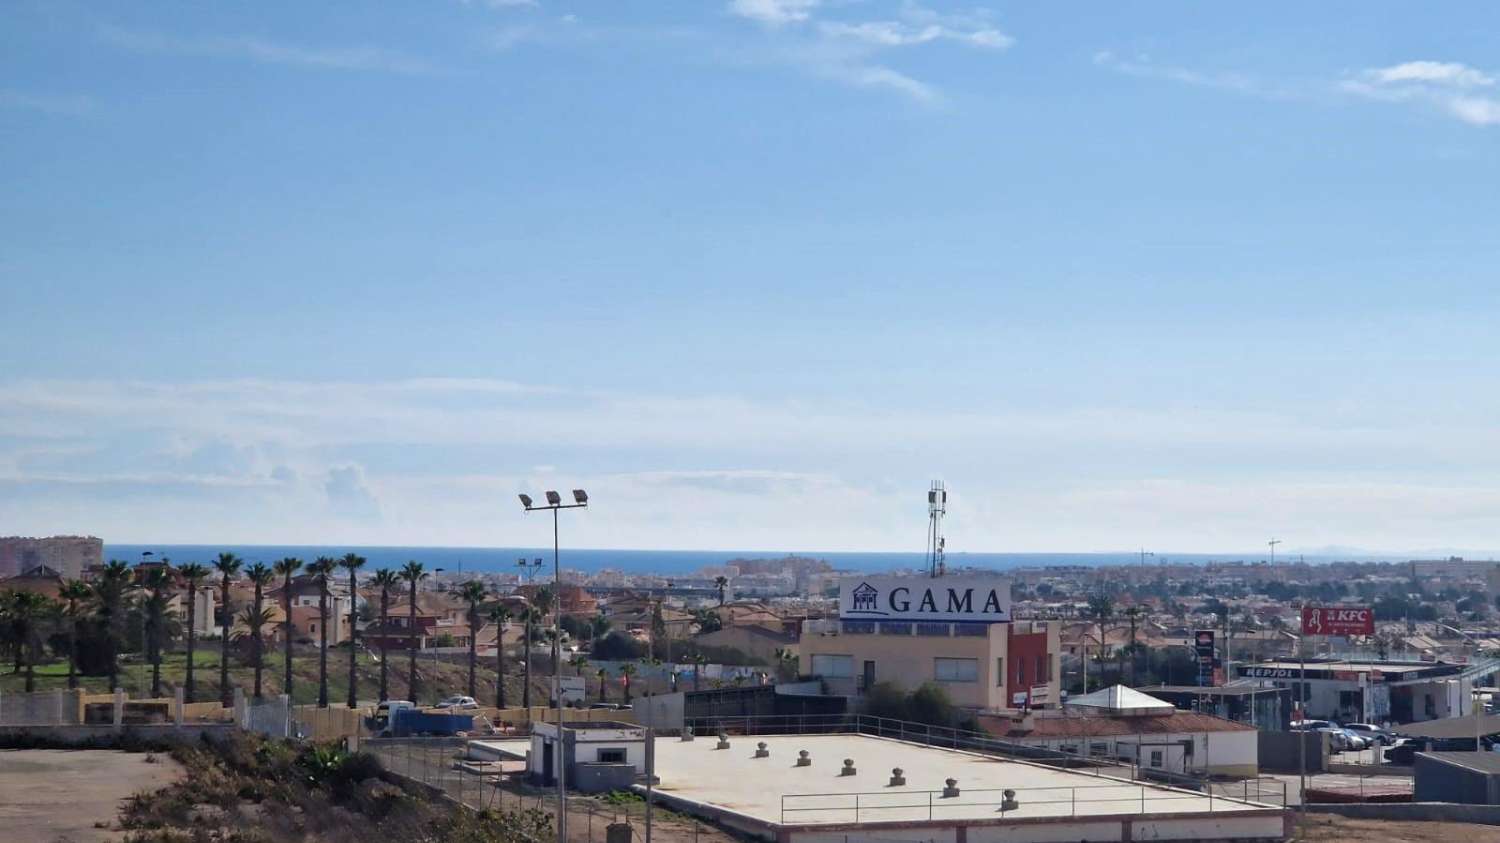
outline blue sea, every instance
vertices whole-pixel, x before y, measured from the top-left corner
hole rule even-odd
[[[271,562],[291,555],[305,560],[354,552],[367,558],[369,568],[396,567],[412,559],[423,563],[429,570],[494,572],[514,570],[518,558],[542,558],[551,564],[552,548],[394,547],[258,545],[171,545],[107,544],[104,558],[137,562],[146,551],[180,564],[192,561],[209,562],[221,552],[230,552],[249,562]],[[699,551],[684,550],[596,549],[562,549],[562,567],[592,572],[607,568],[636,573],[686,574],[705,566],[721,565],[733,559],[769,559],[794,555],[826,560],[833,568],[868,573],[926,567],[923,554],[916,552],[822,552],[795,550]],[[1127,552],[1103,553],[950,553],[947,557],[949,569],[966,568],[1002,571],[1020,567],[1067,565],[1094,566],[1139,563],[1139,554]],[[1146,560],[1150,563],[1200,564],[1209,562],[1260,561],[1264,554],[1183,554],[1160,554]],[[1329,562],[1352,557],[1308,557],[1307,562]],[[1382,557],[1357,557],[1362,561],[1388,561]]]

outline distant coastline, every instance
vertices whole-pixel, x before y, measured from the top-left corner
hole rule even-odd
[[[414,559],[429,567],[455,571],[501,572],[514,570],[518,557],[543,558],[551,563],[552,548],[491,548],[270,545],[151,545],[106,543],[104,558],[136,562],[146,550],[180,563],[191,561],[208,562],[220,552],[231,552],[250,562],[270,562],[289,555],[309,560],[321,555],[339,555],[352,551],[367,557],[370,568],[393,567]],[[874,572],[925,567],[921,552],[821,552],[801,550],[722,551],[611,549],[562,549],[562,566],[588,572],[611,568],[631,573],[686,574],[705,566],[720,566],[734,559],[774,559],[791,555],[824,559],[837,569]],[[1074,565],[1091,567],[1140,564],[1137,552],[1061,553],[949,553],[948,567],[1005,570],[1024,567]],[[1264,555],[1227,553],[1215,554],[1161,553],[1146,560],[1148,564],[1205,564],[1215,562],[1262,562]],[[1354,554],[1301,557],[1315,565],[1337,561],[1402,562],[1412,557]]]

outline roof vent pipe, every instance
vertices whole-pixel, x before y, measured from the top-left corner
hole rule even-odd
[[[809,751],[805,750],[799,751],[795,766],[800,767],[806,767],[811,765],[811,761]]]
[[[756,750],[754,754],[754,758],[768,758],[770,754],[766,742],[758,742]]]
[[[892,768],[892,774],[889,781],[889,786],[904,786],[906,783],[902,768]]]
[[[942,798],[954,798],[960,796],[960,790],[957,785],[959,780],[953,778],[949,778],[945,780],[946,787],[942,791]]]
[[[857,772],[852,759],[846,759],[843,760],[843,766],[840,772],[840,776],[854,776]]]

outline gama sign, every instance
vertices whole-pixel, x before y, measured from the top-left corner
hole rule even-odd
[[[1011,609],[1010,580],[992,576],[948,576],[935,578],[916,576],[867,576],[841,578],[839,610],[841,619],[995,622],[1009,622]]]

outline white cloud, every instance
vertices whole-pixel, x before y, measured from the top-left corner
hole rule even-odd
[[[884,51],[944,41],[979,48],[996,50],[1010,47],[1014,40],[994,26],[984,10],[968,15],[943,15],[910,0],[900,6],[894,18],[864,20],[822,17],[822,12],[862,7],[844,3],[825,6],[818,0],[731,0],[730,9],[734,14],[768,25],[768,35],[778,42],[769,54],[774,62],[796,66],[815,76],[861,88],[893,92],[918,103],[931,104],[943,100],[938,88],[876,58]]]
[[[113,45],[139,53],[237,59],[269,64],[346,71],[373,71],[403,74],[423,74],[435,72],[435,68],[426,61],[383,48],[365,45],[351,46],[315,46],[274,42],[257,36],[214,36],[180,37],[161,33],[106,26],[101,29],[101,37]]]
[[[1481,546],[1500,529],[1500,488],[1487,479],[1500,473],[1500,431],[1492,423],[1495,402],[1476,401],[1440,418],[1379,405],[1351,416],[1318,407],[1225,412],[1172,406],[1149,412],[1106,407],[1018,410],[868,406],[857,402],[752,400],[729,395],[625,394],[566,390],[481,379],[426,379],[374,382],[233,380],[190,382],[36,380],[0,382],[0,512],[21,532],[93,531],[113,540],[517,545],[517,525],[497,517],[521,490],[586,487],[598,505],[569,528],[580,546],[856,549],[912,547],[924,524],[919,492],[937,475],[954,488],[953,543],[969,550],[1113,549],[1133,534],[1181,551],[1255,547],[1269,523],[1304,545]]]
[[[1460,63],[1421,60],[1408,62],[1386,67],[1366,69],[1343,80],[1338,87],[1344,92],[1377,101],[1396,103],[1414,103],[1437,109],[1465,123],[1478,126],[1500,125],[1500,97],[1482,95],[1477,91],[1495,86],[1497,81],[1494,75]]]
[[[925,44],[940,40],[949,40],[973,46],[997,49],[1002,49],[1013,45],[1013,39],[996,29],[987,27],[969,30],[960,30],[937,24],[913,25],[898,21],[868,21],[860,23],[822,22],[819,27],[825,34],[835,37],[852,39],[883,47],[893,47]]]
[[[805,21],[811,17],[812,13],[820,4],[820,0],[731,0],[729,8],[732,13],[742,17],[773,25],[780,25]]]
[[[1198,87],[1227,90],[1248,95],[1281,98],[1290,95],[1285,91],[1269,88],[1259,80],[1249,75],[1231,72],[1208,72],[1180,66],[1157,64],[1149,56],[1139,55],[1133,58],[1123,58],[1110,51],[1099,51],[1093,57],[1094,64],[1129,76],[1167,81]]]
[[[1412,61],[1388,67],[1367,70],[1364,75],[1372,81],[1381,84],[1393,84],[1411,82],[1418,82],[1465,87],[1488,86],[1496,84],[1494,77],[1460,63],[1425,61]]]

